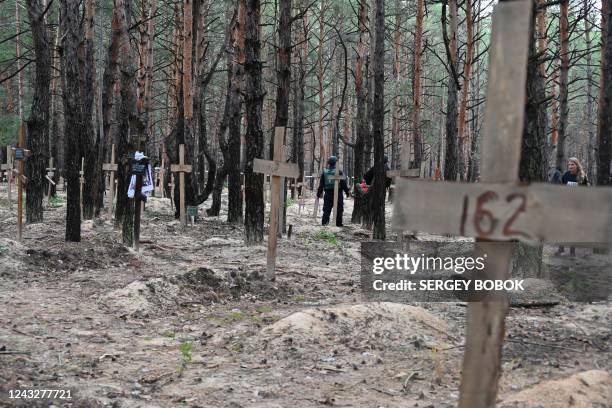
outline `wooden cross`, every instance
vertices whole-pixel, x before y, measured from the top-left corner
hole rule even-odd
[[[103,171],[109,172],[109,183],[110,189],[109,193],[110,195],[109,200],[109,204],[108,209],[111,219],[113,215],[113,209],[115,185],[115,173],[118,169],[118,165],[115,161],[115,146],[116,145],[112,144],[111,149],[111,159],[110,163],[103,163]]]
[[[279,211],[281,196],[281,177],[292,177],[294,178],[299,176],[299,168],[297,164],[293,163],[285,163],[283,160],[283,155],[284,137],[286,128],[280,127],[275,128],[273,161],[254,159],[252,172],[271,175],[271,199],[270,218],[268,242],[267,255],[267,278],[273,278],[275,273],[275,267],[277,244],[277,238]]]
[[[519,185],[518,178],[524,118],[527,69],[532,2],[528,0],[518,0],[496,4],[494,11],[486,110],[482,146],[482,183],[473,184],[398,180],[398,192],[392,223],[397,230],[417,230],[440,234],[447,233],[478,238],[477,251],[488,254],[486,279],[503,280],[509,279],[514,243],[494,243],[489,240],[537,242],[610,242],[612,238],[612,188],[569,189],[547,184]],[[460,408],[483,408],[495,405],[500,370],[505,318],[508,308],[506,296],[499,298],[499,293],[487,295],[481,302],[469,302],[467,320],[468,324],[459,404]]]
[[[1,164],[1,169],[6,172],[8,185],[8,191],[7,189],[9,208],[12,212],[12,192],[13,170],[14,165],[13,162],[12,148],[7,148],[7,160],[6,164]]]
[[[82,157],[81,160],[81,167],[79,172],[80,178],[79,176],[80,192],[80,205],[81,219],[83,216],[83,187],[85,182],[84,173],[85,175],[84,168],[84,157]]]
[[[184,163],[185,147],[182,143],[179,147],[179,164],[171,164],[171,172],[175,173],[178,172],[179,174],[179,186],[180,214],[180,221],[182,226],[186,226],[185,203],[185,173],[191,173],[193,167]]]
[[[24,175],[24,162],[30,154],[30,150],[24,148],[25,144],[25,126],[22,121],[20,126],[18,147],[13,149],[13,156],[16,161],[18,161],[18,170],[12,170],[17,175],[18,197],[18,214],[17,239],[20,243],[22,240],[23,220],[22,222],[23,214],[23,184],[27,182],[27,179]]]
[[[45,178],[49,181],[48,190],[48,204],[50,204],[51,196],[51,191],[52,185],[54,186],[57,184],[53,181],[54,171],[56,170],[54,167],[54,160],[52,156],[49,160],[49,166],[46,170],[46,174]]]
[[[333,214],[332,219],[334,223],[336,222],[339,191],[339,184],[341,180],[345,180],[346,176],[338,174],[340,173],[340,171],[339,166],[336,166],[335,173],[335,175],[330,177],[329,178],[334,181],[334,186],[333,209]]]

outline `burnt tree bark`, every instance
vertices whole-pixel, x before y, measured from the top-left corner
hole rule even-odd
[[[361,181],[366,170],[365,165],[364,151],[366,138],[368,137],[369,129],[366,108],[367,101],[364,80],[364,74],[367,75],[364,71],[364,63],[366,51],[367,31],[367,21],[368,13],[366,0],[359,0],[359,6],[358,16],[359,39],[356,52],[355,73],[356,115],[356,135],[354,147],[354,159],[353,172],[355,179],[354,193],[355,197],[353,210],[351,218],[351,223],[363,223],[367,204],[366,197],[357,186]]]
[[[85,159],[85,163],[84,172],[85,182],[83,186],[83,219],[92,219],[94,214],[94,192],[96,187],[95,182],[101,182],[101,179],[95,176],[102,174],[101,163],[99,170],[97,167],[97,151],[95,141],[95,132],[93,120],[94,108],[94,90],[95,74],[93,41],[94,27],[94,7],[93,0],[86,0],[84,7],[84,41],[80,44],[78,52],[79,76],[81,83],[82,114],[85,143],[82,147],[82,155]]]
[[[79,0],[61,0],[60,5],[60,25],[62,34],[61,51],[63,73],[64,77],[62,81],[66,139],[65,148],[65,169],[67,188],[67,206],[65,240],[73,242],[81,242],[81,224],[79,174],[79,170],[82,147],[85,142],[85,129],[83,125],[81,96],[78,66],[73,62],[77,60],[78,47],[83,38],[80,26]]]
[[[48,162],[49,138],[50,84],[51,76],[50,69],[51,63],[49,37],[44,18],[44,8],[41,0],[27,0],[27,9],[30,23],[35,56],[36,72],[32,105],[30,116],[27,122],[27,148],[33,153],[25,163],[25,173],[28,180],[26,187],[26,221],[30,223],[43,221],[43,208],[42,203],[46,185],[45,170]]]
[[[375,39],[373,71],[374,73],[374,89],[372,122],[374,153],[374,179],[369,193],[369,210],[372,215],[373,227],[373,239],[385,240],[386,236],[385,225],[385,185],[386,177],[384,163],[384,73],[384,48],[385,32],[384,9],[384,0],[375,0]]]
[[[556,166],[563,169],[565,162],[565,142],[567,134],[568,121],[569,117],[568,92],[569,56],[568,7],[569,9],[569,0],[563,0],[560,5],[560,20],[559,24],[560,42],[560,59],[561,61],[559,73],[559,111],[558,134],[556,157]]]
[[[245,239],[247,244],[263,241],[264,206],[263,197],[263,176],[253,172],[253,162],[255,158],[262,158],[263,152],[262,110],[264,95],[262,91],[262,65],[260,58],[260,0],[246,0],[245,27],[245,110],[247,123],[246,136],[246,156],[244,172],[245,176],[245,192],[246,198],[245,221]]]

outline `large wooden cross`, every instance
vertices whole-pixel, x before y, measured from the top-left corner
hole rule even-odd
[[[275,127],[274,144],[273,161],[269,161],[260,159],[254,159],[253,166],[253,172],[263,174],[267,174],[271,175],[271,197],[270,218],[267,253],[267,278],[273,278],[275,273],[275,267],[277,244],[278,221],[281,196],[281,177],[295,178],[299,176],[299,168],[297,164],[293,163],[285,163],[283,160],[284,137],[286,128],[282,127]]]
[[[171,172],[175,173],[178,172],[179,174],[179,185],[180,217],[180,221],[182,226],[186,226],[185,201],[185,173],[191,173],[193,167],[184,163],[185,148],[184,144],[179,144],[179,164],[171,164]]]
[[[115,186],[115,173],[118,169],[118,165],[115,161],[115,146],[116,145],[112,144],[111,149],[111,158],[110,163],[103,163],[103,170],[110,173],[109,180],[109,184],[110,188],[109,195],[109,203],[108,207],[109,215],[111,218],[113,214],[113,209]]]
[[[48,200],[48,204],[50,204],[51,198],[51,192],[52,186],[55,186],[56,184],[53,179],[54,173],[56,169],[54,166],[54,160],[52,156],[49,160],[49,166],[50,167],[46,168],[46,173],[45,178],[49,181],[47,198]]]
[[[477,250],[488,254],[486,279],[504,280],[509,278],[514,245],[510,240],[530,242],[610,242],[612,238],[612,188],[571,189],[543,184],[519,185],[518,180],[525,106],[525,96],[532,4],[530,0],[499,2],[494,11],[486,110],[482,146],[482,183],[472,184],[398,180],[398,191],[392,223],[397,230],[417,230],[440,234],[447,233],[478,238]],[[467,314],[467,333],[459,407],[464,408],[487,408],[495,405],[501,362],[501,354],[508,303],[507,298],[489,294],[482,301],[469,303]],[[490,240],[507,241],[502,243]]]
[[[6,173],[8,185],[7,193],[8,197],[9,208],[12,212],[12,192],[13,170],[14,166],[13,161],[12,149],[9,147],[7,150],[7,162],[1,165],[1,170],[5,171]]]

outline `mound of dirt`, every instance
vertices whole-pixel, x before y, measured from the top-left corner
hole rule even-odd
[[[549,408],[574,407],[578,408],[609,407],[612,400],[612,376],[604,371],[592,370],[579,373],[567,378],[543,382],[511,395],[507,396],[499,406],[501,408],[534,408],[538,407]]]
[[[200,304],[221,303],[229,299],[239,299],[246,296],[255,299],[267,299],[284,298],[291,293],[287,285],[279,282],[270,282],[264,279],[263,275],[255,271],[250,273],[231,271],[224,277],[218,276],[213,270],[206,268],[200,268],[179,275],[135,281],[123,288],[111,292],[101,297],[101,302],[113,311],[132,316],[149,316],[161,312],[166,312],[188,304]]]
[[[400,341],[405,344],[414,343],[417,347],[442,348],[457,341],[452,328],[443,320],[430,313],[423,308],[395,303],[383,302],[310,309],[294,313],[263,329],[261,334],[275,342],[294,345],[299,344],[320,344],[331,343],[352,346],[367,343],[383,346],[387,342]]]
[[[525,278],[523,286],[525,291],[509,291],[508,294],[511,306],[549,305],[555,305],[567,301],[567,299],[560,294],[554,284],[554,283],[543,279],[529,278]]]

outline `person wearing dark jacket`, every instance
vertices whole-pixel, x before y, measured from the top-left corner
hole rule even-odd
[[[572,186],[581,185],[588,185],[588,181],[586,175],[580,162],[577,158],[573,157],[568,159],[568,169],[563,175],[561,179],[561,184],[566,185]]]
[[[374,178],[374,167],[371,167],[365,174],[363,178],[366,184],[366,185],[371,186],[372,183]],[[385,175],[390,169],[388,165],[388,158],[385,154],[384,159],[384,167]],[[386,176],[385,181],[385,189],[389,189],[391,185],[392,179]]]
[[[333,206],[334,196],[334,180],[330,179],[330,177],[335,176],[337,158],[334,156],[330,156],[328,160],[328,165],[321,175],[317,194],[317,198],[321,198],[323,194],[324,201],[323,210],[322,225],[328,225]],[[336,213],[336,226],[341,227],[343,226],[342,215],[343,217],[343,199],[342,192],[344,192],[348,199],[350,192],[345,179],[342,180],[340,180],[339,186],[338,203],[337,202],[338,207]],[[344,174],[340,170],[339,175]]]

